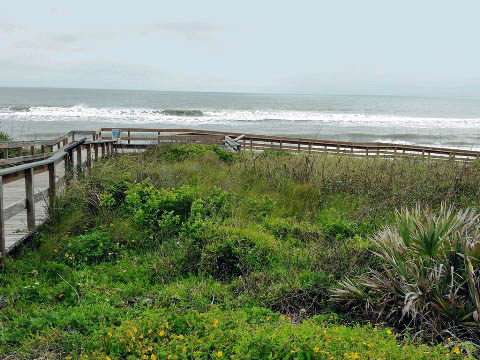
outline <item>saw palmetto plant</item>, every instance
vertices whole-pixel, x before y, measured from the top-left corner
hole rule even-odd
[[[361,310],[363,314],[399,326],[408,326],[421,331],[424,335],[441,338],[455,336],[464,339],[478,339],[480,335],[480,222],[479,213],[469,209],[457,212],[444,205],[437,213],[417,207],[410,211],[406,209],[396,213],[396,225],[386,227],[370,239],[372,251],[381,265],[354,279],[345,279],[333,290],[333,299],[351,305],[352,309]]]

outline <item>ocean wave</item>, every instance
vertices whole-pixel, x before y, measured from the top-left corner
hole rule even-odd
[[[330,113],[310,111],[276,110],[203,110],[178,109],[174,110],[164,109],[138,108],[94,108],[82,104],[69,107],[23,106],[12,106],[0,109],[0,119],[20,119],[28,117],[28,121],[77,121],[114,122],[122,124],[139,124],[160,123],[184,125],[195,124],[226,124],[270,123],[275,124],[290,123],[337,126],[343,127],[348,126],[384,127],[445,129],[452,128],[463,129],[480,128],[480,118],[438,118],[412,117],[393,115],[347,113]],[[392,137],[401,136],[397,134]]]

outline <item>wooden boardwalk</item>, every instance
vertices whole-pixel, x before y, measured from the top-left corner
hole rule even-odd
[[[27,217],[27,209],[24,209],[8,219],[5,220],[4,230],[5,232],[5,249],[8,254],[27,237],[32,233],[28,230]],[[48,205],[49,174],[47,171],[35,174],[33,185],[34,193],[37,201],[35,203],[35,221],[36,227],[42,224],[45,219]],[[26,196],[25,177],[3,185],[3,207],[7,209],[25,200]],[[58,186],[63,186],[65,174],[65,161],[56,166],[55,179]],[[82,159],[86,160],[82,162],[82,166],[86,166],[87,151],[82,149]],[[73,166],[76,170],[78,164],[74,155]]]
[[[51,140],[0,142],[0,149],[3,157],[0,161],[0,166],[19,165],[0,169],[0,255],[6,255],[31,235],[45,219],[50,196],[54,196],[57,187],[67,183],[74,173],[90,167],[93,161],[117,151],[127,152],[140,151],[153,144],[165,144],[175,142],[186,142],[206,144],[217,144],[232,152],[249,150],[253,153],[269,149],[280,151],[313,153],[330,153],[339,155],[394,158],[403,157],[460,161],[472,161],[480,159],[480,151],[384,143],[358,143],[313,139],[297,138],[187,129],[162,129],[128,128],[119,129],[104,128],[91,131],[73,131]],[[89,139],[77,140],[79,136],[87,135]],[[17,156],[9,159],[10,153]]]

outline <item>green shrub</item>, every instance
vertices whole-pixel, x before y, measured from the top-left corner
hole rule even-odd
[[[208,243],[203,251],[199,269],[202,272],[222,280],[248,273],[263,268],[269,268],[278,261],[278,250],[276,249],[275,240],[267,234],[246,229],[242,230],[231,228],[224,228],[219,231],[216,237]]]
[[[240,201],[247,215],[255,219],[259,220],[263,218],[272,214],[275,204],[274,200],[268,195],[264,195],[260,197],[248,197]]]
[[[228,152],[221,148],[217,145],[209,145],[187,144],[171,144],[171,145],[155,148],[150,151],[158,152],[160,157],[168,161],[172,162],[176,162],[183,161],[188,159],[192,159],[201,154],[209,153],[213,153],[221,160],[228,162],[234,160],[234,154]]]
[[[480,266],[480,228],[479,215],[471,210],[467,210],[456,213],[443,205],[437,215],[430,210],[422,210],[418,207],[411,211],[398,212],[395,226],[387,227],[370,239],[373,252],[379,260],[380,266],[357,278],[341,281],[339,288],[334,289],[334,299],[358,306],[366,305],[364,309],[368,315],[378,317],[393,324],[401,324],[406,323],[435,337],[450,337],[452,333],[464,338],[480,339],[480,299],[478,295]]]
[[[312,224],[305,221],[298,223],[292,219],[286,218],[281,218],[267,217],[263,222],[264,227],[273,234],[276,238],[285,240],[286,239],[292,239],[297,240],[303,243],[311,241],[317,241],[322,237],[322,233],[320,229],[316,226]]]
[[[186,185],[176,189],[157,189],[153,185],[146,182],[142,182],[133,186],[126,191],[126,195],[125,202],[127,211],[132,215],[134,220],[146,233],[150,238],[161,239],[165,239],[172,235],[177,234],[180,230],[180,225],[187,221],[190,215],[192,204],[198,195],[195,189]]]
[[[320,227],[325,238],[329,240],[341,240],[349,238],[354,235],[354,227],[349,221],[334,213],[330,213],[324,212],[320,219]]]
[[[55,257],[56,261],[62,262],[71,266],[79,266],[89,264],[94,264],[106,261],[112,261],[116,256],[119,250],[119,246],[111,241],[106,232],[96,231],[91,233],[70,238],[66,238],[59,248],[55,250],[57,256]]]

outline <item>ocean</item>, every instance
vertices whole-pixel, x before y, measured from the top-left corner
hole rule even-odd
[[[0,129],[19,139],[47,139],[74,129],[85,130],[107,127],[189,128],[211,130],[227,130],[239,132],[364,142],[372,141],[401,143],[470,149],[480,149],[480,98],[375,96],[368,96],[296,94],[261,94],[111,90],[35,88],[0,88]]]

